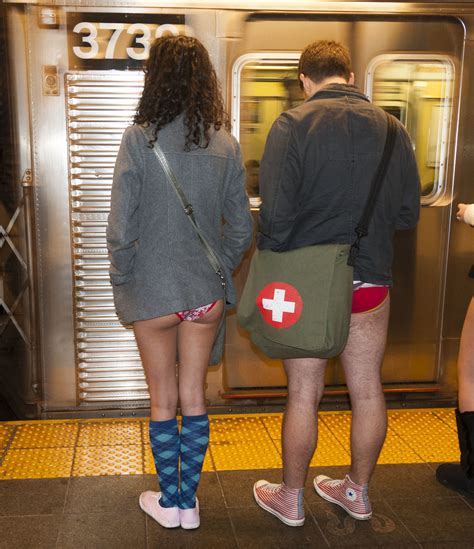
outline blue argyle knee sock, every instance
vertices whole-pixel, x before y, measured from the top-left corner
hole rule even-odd
[[[180,437],[180,484],[179,507],[183,509],[187,509],[195,507],[195,497],[205,455],[209,441],[209,422],[207,414],[195,416],[183,416]]]
[[[179,444],[180,446],[178,427],[176,418],[165,421],[149,421],[149,430],[150,440],[161,491],[162,495],[159,503],[164,507],[178,507],[178,495],[179,473],[178,467],[179,457]]]

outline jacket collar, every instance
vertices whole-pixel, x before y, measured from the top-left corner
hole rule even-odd
[[[319,99],[335,98],[340,97],[348,96],[359,99],[369,102],[369,99],[354,85],[334,83],[328,85],[321,89],[316,92],[313,96],[308,99],[308,101]]]

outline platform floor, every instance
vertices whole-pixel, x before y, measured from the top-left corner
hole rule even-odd
[[[276,482],[281,479],[280,414],[264,414],[211,416],[211,441],[198,494],[201,504],[202,526],[195,532],[163,529],[140,511],[137,501],[140,491],[158,488],[144,419],[73,420],[0,423],[0,548],[134,548],[168,547],[217,548],[329,547],[474,548],[474,502],[446,489],[436,481],[434,473],[437,463],[459,459],[453,409],[389,410],[389,431],[369,492],[374,511],[372,521],[355,521],[339,508],[319,498],[312,487],[313,476],[322,473],[340,478],[346,471],[349,460],[349,414],[345,412],[323,412],[320,416],[320,437],[305,491],[306,523],[301,529],[288,527],[255,505],[252,494],[252,483],[261,478]]]

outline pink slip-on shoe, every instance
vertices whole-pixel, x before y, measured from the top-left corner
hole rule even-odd
[[[186,509],[179,509],[179,514],[180,524],[183,529],[194,529],[199,528],[200,524],[199,503],[196,497],[196,503],[194,508]]]
[[[367,485],[359,485],[353,482],[347,474],[343,480],[334,480],[324,475],[318,475],[314,480],[314,486],[316,491],[322,498],[343,508],[349,515],[358,520],[369,520],[373,514],[368,496],[368,489]]]
[[[290,489],[283,484],[273,484],[263,480],[259,480],[254,485],[253,489],[255,500],[260,507],[277,517],[284,523],[290,526],[302,526],[305,521],[303,506],[303,489]]]
[[[140,508],[162,526],[166,528],[175,528],[180,526],[179,508],[177,507],[164,508],[158,503],[161,498],[161,492],[146,491],[140,494],[139,501]]]

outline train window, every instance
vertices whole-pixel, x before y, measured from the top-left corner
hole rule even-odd
[[[260,160],[262,156],[267,135],[273,122],[281,112],[299,104],[304,98],[298,84],[297,72],[298,62],[300,54],[296,52],[288,53],[257,53],[247,54],[239,58],[234,66],[233,75],[233,93],[232,116],[233,133],[240,142],[247,173],[247,189],[252,207],[258,207],[259,203],[258,174]]]
[[[369,64],[366,81],[366,93],[372,101],[401,120],[411,137],[417,160],[422,186],[422,204],[428,205],[434,203],[445,190],[450,123],[452,116],[452,101],[454,70],[453,62],[446,56],[423,54],[387,54],[375,57]]]

